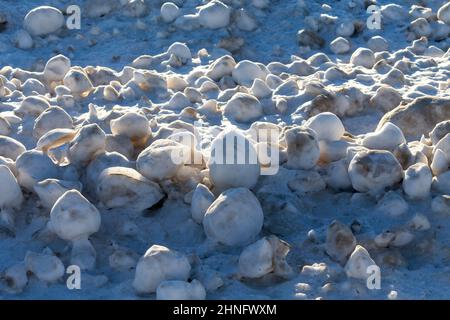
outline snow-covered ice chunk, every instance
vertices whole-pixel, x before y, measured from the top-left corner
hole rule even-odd
[[[367,250],[363,246],[357,245],[355,249],[350,256],[350,257],[345,266],[345,271],[348,277],[366,280],[370,274],[367,272],[371,266],[376,266],[375,261],[371,257]]]
[[[400,182],[403,177],[403,171],[401,166],[393,154],[387,151],[376,150],[358,152],[351,161],[349,167],[349,175],[354,189],[360,192],[365,192],[376,193],[382,191],[387,187],[391,187],[396,183]]]
[[[136,267],[135,278],[134,276],[133,286],[137,293],[152,293],[156,291],[158,287],[163,281],[170,280],[177,280],[186,281],[190,275],[191,267],[189,262],[185,255],[176,251],[170,249],[166,247],[158,245],[152,245],[139,260]]]
[[[264,215],[260,204],[258,200],[251,191],[245,188],[235,188],[224,191],[211,205],[208,209],[204,217],[203,222],[205,233],[210,239],[222,244],[230,246],[237,246],[246,244],[257,236],[261,230],[263,223]]]
[[[297,126],[287,130],[285,133],[285,140],[287,147],[287,166],[296,169],[310,169],[315,166],[320,156],[320,150],[316,132],[310,128]]]
[[[422,199],[427,197],[430,193],[431,186],[432,182],[432,174],[430,168],[425,164],[421,163],[417,163],[409,167],[405,172],[403,182],[403,188],[406,194],[412,199]]]
[[[118,167],[112,167],[104,170],[100,175],[97,184],[97,195],[100,201],[108,208],[127,208],[141,211],[151,207],[164,197],[164,195],[158,184],[149,180],[132,168]]]
[[[161,282],[156,291],[156,299],[159,300],[205,300],[206,296],[206,291],[200,281],[194,279],[190,282],[183,281],[179,280],[170,280]]]
[[[28,12],[24,19],[24,26],[27,31],[31,34],[35,36],[40,36],[49,34],[57,31],[62,28],[65,22],[64,16],[60,10],[56,8],[48,6],[41,6],[35,8]]]
[[[330,112],[322,112],[308,119],[304,125],[307,127],[312,129],[316,132],[318,140],[323,140],[336,141],[341,139],[345,132],[345,129],[340,119],[334,114]]]

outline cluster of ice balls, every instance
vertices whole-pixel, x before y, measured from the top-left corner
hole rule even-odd
[[[402,100],[390,85],[397,81],[406,84],[401,74],[411,72],[402,62],[404,56],[377,57],[368,49],[357,50],[350,60],[355,72],[349,75],[336,67],[325,54],[318,54],[307,60],[295,59],[289,64],[273,63],[266,65],[245,60],[238,62],[226,55],[187,75],[159,73],[151,70],[152,66],[163,65],[175,68],[195,64],[194,58],[209,55],[205,50],[194,56],[186,45],[176,42],[165,53],[155,56],[141,56],[120,72],[101,67],[74,67],[65,56],[56,56],[48,61],[42,73],[6,67],[1,70],[1,99],[17,102],[9,110],[0,114],[0,174],[4,183],[0,188],[1,217],[8,228],[14,230],[14,217],[30,194],[36,195],[49,213],[48,231],[71,244],[70,262],[89,270],[96,267],[96,251],[90,237],[101,229],[101,209],[125,208],[140,212],[164,200],[167,194],[174,197],[168,183],[179,185],[189,200],[193,220],[202,226],[207,239],[216,245],[242,248],[238,263],[239,275],[245,278],[259,278],[270,274],[287,277],[293,272],[285,260],[290,245],[273,236],[261,237],[266,213],[254,189],[260,178],[261,163],[222,165],[210,161],[213,154],[179,142],[179,130],[193,134],[192,120],[214,118],[262,127],[279,126],[266,122],[254,122],[268,115],[284,115],[296,112],[292,97],[302,97],[307,101],[297,108],[305,112],[305,122],[285,127],[276,146],[282,155],[278,165],[300,172],[310,171],[325,182],[317,187],[370,193],[394,215],[399,206],[385,191],[391,189],[402,192],[411,200],[428,199],[432,194],[432,211],[445,214],[449,212],[450,143],[449,100],[444,98],[432,99],[415,114],[420,119],[411,130],[411,114],[423,100],[416,99],[406,106],[397,108]],[[158,298],[205,299],[207,285],[200,280],[190,281],[192,263],[184,254],[156,244],[144,254],[137,264],[133,286],[138,293],[156,293]],[[325,249],[331,258],[344,264],[348,277],[366,278],[365,269],[374,263],[368,251],[357,242],[351,230],[335,222],[330,226]],[[19,291],[26,285],[27,270],[43,281],[52,282],[63,276],[62,261],[50,252],[27,254],[23,263],[5,271],[13,287]],[[360,67],[377,70],[390,69],[382,80],[387,83],[370,96],[358,89],[328,90],[319,82],[302,83],[300,77],[311,75],[325,67],[324,80],[358,77]],[[383,111],[392,110],[374,132],[356,136],[348,135],[340,118],[361,111],[367,103]],[[413,234],[400,230],[378,235],[374,242],[380,247],[406,245]],[[211,144],[213,149],[229,136],[243,136],[254,152],[266,141],[249,137],[245,131],[233,129],[217,135]],[[174,151],[188,154],[201,152],[201,164],[171,162]],[[106,111],[94,104],[139,102],[145,105],[143,109],[112,108]],[[200,8],[199,18],[206,26],[210,21],[200,14],[220,14],[224,7],[215,2]],[[28,148],[18,140],[27,140],[26,131],[18,132],[22,124],[31,134],[33,148]],[[306,179],[289,185],[296,192],[311,186]],[[115,267],[124,262],[116,255],[110,259]],[[423,217],[414,220],[415,225],[426,226]],[[174,6],[166,5],[163,11],[175,13]],[[410,137],[417,133],[425,135],[417,140]],[[87,111],[83,105],[87,101],[92,102]],[[317,172],[319,168],[326,169],[322,177]],[[419,68],[422,61],[408,68]],[[448,52],[440,62],[445,63]],[[83,114],[81,118],[72,115]]]

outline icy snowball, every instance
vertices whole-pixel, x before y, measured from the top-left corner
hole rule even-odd
[[[136,169],[144,176],[149,179],[161,180],[173,177],[181,167],[183,164],[184,159],[183,154],[185,147],[181,144],[172,140],[164,139],[159,139],[154,142],[148,147],[140,153],[136,161]]]
[[[363,48],[358,48],[352,55],[350,59],[350,61],[353,65],[358,66],[362,66],[366,68],[371,69],[375,63],[375,58],[374,54],[371,49]]]
[[[34,274],[39,280],[47,282],[55,282],[63,276],[65,272],[65,269],[63,264],[59,258],[53,255],[43,254],[32,252],[27,252],[25,259],[25,264],[26,268]]]
[[[147,118],[143,115],[139,113],[135,112],[128,112],[118,118],[114,119],[110,121],[111,132],[115,135],[121,135],[130,138],[133,144],[138,146],[146,143],[148,138],[151,137],[151,131],[149,122]]]
[[[34,44],[33,40],[28,32],[24,30],[19,30],[14,34],[13,41],[14,45],[18,48],[25,50],[30,49],[34,46]]]
[[[0,135],[0,156],[14,160],[16,160],[20,155],[26,151],[26,149],[24,145],[20,142],[14,139],[7,136]]]
[[[191,282],[182,281],[178,280],[163,281],[158,287],[156,291],[156,299],[159,300],[204,300],[206,297],[206,291],[202,284],[198,280],[194,280]]]
[[[180,15],[179,10],[180,10],[177,5],[171,2],[165,2],[161,7],[160,12],[161,10],[161,16],[164,22],[169,23],[173,22]]]
[[[48,178],[57,178],[59,174],[58,166],[54,164],[52,160],[45,154],[41,151],[34,150],[30,150],[25,152],[18,157],[16,161],[16,166],[18,174],[17,177],[20,185],[30,191],[33,191],[34,185],[38,182],[44,180]]]
[[[406,142],[406,140],[400,128],[393,124],[387,121],[381,128],[374,132],[366,134],[362,142],[363,146],[370,149],[392,150],[399,145]]]
[[[268,73],[264,65],[247,60],[243,60],[236,64],[232,72],[232,77],[238,84],[247,86],[251,86],[253,82],[256,78],[264,80]]]
[[[323,140],[336,141],[341,139],[345,132],[345,129],[340,119],[334,114],[330,112],[323,112],[312,117],[308,119],[304,125],[309,128],[310,128],[316,132],[318,140]]]
[[[432,174],[430,168],[425,164],[421,163],[417,163],[409,167],[405,172],[403,183],[403,188],[406,194],[412,199],[422,199],[427,197],[430,193],[431,186],[432,182]]]
[[[96,156],[105,152],[105,144],[106,136],[104,132],[98,125],[94,123],[82,127],[72,141],[70,142],[68,152],[68,158],[72,164],[79,166],[85,166],[96,157]]]
[[[384,188],[392,186],[401,180],[403,176],[402,167],[391,152],[379,150],[373,150],[369,151],[361,151],[356,154],[351,161],[349,167],[349,175],[354,189],[360,192],[368,192],[375,193],[383,190]]]
[[[287,147],[287,166],[294,169],[310,169],[315,166],[320,156],[320,150],[316,132],[310,128],[299,126],[289,129],[285,132],[285,140]]]
[[[263,238],[248,246],[243,250],[239,258],[239,272],[243,277],[250,278],[258,278],[272,272],[276,275],[286,277],[290,275],[292,271],[291,267],[286,262],[285,258],[289,251],[289,245],[275,236],[271,236]]]
[[[157,245],[152,245],[137,263],[133,286],[137,293],[151,293],[155,292],[161,283],[166,280],[177,280],[186,281],[190,275],[191,267],[187,258],[182,254],[163,246]]]
[[[247,123],[252,122],[260,118],[263,114],[263,110],[261,105],[258,99],[253,96],[249,94],[243,93],[237,93],[229,100],[225,106],[224,110],[224,114],[228,119],[234,120],[238,122]]]
[[[367,251],[363,246],[357,245],[355,249],[352,253],[350,257],[345,266],[345,271],[348,277],[366,280],[371,273],[369,267],[376,266],[376,264]]]
[[[191,214],[194,221],[200,224],[202,223],[205,214],[210,205],[213,203],[215,198],[213,194],[206,186],[202,184],[198,184],[193,193],[191,203]]]
[[[201,25],[207,28],[211,29],[215,29],[222,28],[228,26],[230,20],[231,10],[229,7],[220,1],[214,0],[201,7],[198,13],[198,18]]]
[[[235,246],[244,245],[258,235],[262,228],[264,217],[262,209],[258,200],[251,191],[245,188],[235,188],[224,191],[211,205],[204,216],[203,223],[206,235],[212,240],[230,246]]]
[[[341,263],[345,263],[348,257],[354,249],[356,245],[356,239],[353,234],[350,228],[338,221],[333,221],[328,228],[326,240],[326,252],[332,259]]]
[[[80,182],[76,181],[70,181],[54,179],[46,179],[39,182],[34,185],[34,190],[39,197],[43,206],[49,209],[51,209],[58,199],[66,192],[73,189],[77,190],[81,192],[82,186]]]
[[[342,37],[338,37],[330,43],[330,48],[333,53],[338,54],[342,54],[347,53],[350,49],[350,42],[346,39]]]
[[[0,165],[0,182],[1,180],[0,189],[0,210],[5,209],[13,208],[18,209],[22,203],[23,199],[22,192],[16,178],[11,171],[6,165]]]
[[[108,208],[127,208],[141,211],[151,207],[164,197],[164,195],[159,186],[159,185],[149,180],[132,168],[118,167],[112,167],[104,170],[99,177],[97,188],[97,195],[100,201]]]
[[[52,208],[50,214],[50,221],[52,230],[62,239],[69,241],[81,239],[89,237],[93,233],[97,232],[100,226],[101,220],[100,214],[95,206],[90,203],[78,190],[71,190],[64,193],[56,202]]]
[[[70,69],[71,65],[70,59],[62,55],[58,55],[49,59],[45,66],[43,73],[46,80],[50,82],[53,81],[60,81],[64,79],[64,77]]]
[[[210,178],[218,190],[222,191],[228,188],[239,187],[253,188],[257,183],[260,173],[260,166],[257,157],[257,152],[251,141],[246,138],[239,130],[225,130],[218,135],[212,142],[211,153],[208,163]]]
[[[31,10],[24,18],[24,26],[27,31],[31,34],[35,36],[40,36],[45,35],[56,32],[58,30],[64,25],[65,21],[64,17],[61,11],[56,8],[48,6],[41,6]]]
[[[438,19],[442,21],[448,25],[450,25],[450,3],[446,3],[448,4],[445,4],[438,10],[437,15]]]

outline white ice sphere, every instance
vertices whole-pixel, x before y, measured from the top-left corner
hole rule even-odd
[[[10,137],[0,135],[0,156],[14,160],[16,160],[20,155],[26,151],[26,149],[24,145],[20,142]]]
[[[65,20],[62,12],[58,9],[53,7],[47,6],[41,6],[35,8],[28,12],[24,19],[24,27],[31,35],[38,36],[46,35],[58,31],[65,24]]]
[[[354,189],[360,192],[367,192],[376,193],[382,191],[387,187],[390,187],[399,182],[403,176],[403,170],[397,159],[389,151],[375,150],[368,151],[360,151],[354,156],[349,165],[349,175]]]
[[[349,177],[348,170],[348,162],[344,159],[332,162],[328,165],[327,170],[326,182],[328,186],[334,189],[339,190],[344,190],[348,189],[352,187],[351,181]]]
[[[393,191],[389,191],[378,201],[377,206],[377,210],[385,214],[393,217],[400,216],[404,214],[408,211],[408,205],[401,195]]]
[[[373,37],[369,39],[367,44],[368,44],[369,49],[370,49],[374,52],[378,52],[387,51],[389,47],[387,40],[380,36],[373,36]]]
[[[229,100],[225,106],[224,110],[224,114],[226,117],[239,122],[245,123],[252,122],[259,119],[263,114],[263,109],[259,100],[255,97],[249,94],[245,93],[236,93],[233,98]]]
[[[448,157],[450,157],[450,133],[447,133],[444,137],[440,139],[438,143],[435,145],[435,149],[433,150],[440,150]]]
[[[401,103],[402,99],[402,95],[398,91],[391,87],[386,85],[381,85],[377,90],[374,96],[370,99],[370,103],[376,108],[385,112],[390,111],[396,107]]]
[[[177,280],[186,281],[190,275],[191,267],[187,257],[181,253],[159,245],[152,245],[139,260],[136,267],[135,278],[134,276],[133,286],[137,293],[141,294],[146,293],[152,293],[156,291],[158,287],[163,281],[170,280]]]
[[[225,76],[230,76],[232,73],[236,65],[236,63],[233,57],[229,55],[226,55],[221,57],[216,60],[210,65],[209,70],[206,75],[212,79],[216,81],[218,81]]]
[[[85,97],[90,93],[93,88],[92,83],[82,68],[77,67],[75,68],[71,68],[66,74],[63,80],[64,85],[70,89],[72,93],[78,96]]]
[[[18,209],[22,203],[23,199],[22,192],[16,178],[9,168],[5,165],[0,165],[0,182],[1,180],[0,189],[0,209],[8,209],[13,208]]]
[[[228,188],[238,187],[253,188],[257,183],[260,173],[260,165],[258,161],[256,149],[250,140],[245,137],[240,131],[233,129],[221,132],[213,141],[211,147],[211,153],[208,161],[209,173],[212,182],[220,192]]]
[[[91,162],[96,156],[105,152],[105,146],[106,136],[104,132],[97,124],[93,123],[94,124],[89,124],[82,127],[72,141],[70,142],[68,152],[68,158],[72,164],[79,166],[85,166]]]
[[[25,265],[28,271],[31,271],[39,280],[47,282],[55,282],[60,279],[64,275],[65,271],[64,265],[59,258],[53,255],[46,254],[42,254],[28,251],[26,254],[25,259]]]
[[[45,134],[50,131],[54,129],[73,129],[73,121],[70,115],[63,109],[57,106],[53,106],[43,112],[35,119],[35,123],[33,129],[33,136],[37,139],[41,138]]]
[[[206,296],[206,291],[202,284],[197,280],[194,279],[190,282],[175,280],[163,281],[158,287],[156,291],[156,299],[159,300],[205,300]]]
[[[353,65],[358,66],[362,66],[366,68],[371,69],[375,63],[375,57],[373,51],[369,49],[365,48],[358,48],[352,55],[350,59],[350,61]]]
[[[20,29],[14,34],[13,38],[13,42],[16,47],[25,50],[30,49],[34,46],[34,42],[33,40],[28,32],[22,29]]]
[[[140,153],[136,161],[136,169],[145,177],[152,180],[161,180],[173,177],[181,167],[183,164],[184,158],[183,154],[185,153],[186,147],[176,141],[165,139],[158,139]]]
[[[339,37],[335,39],[330,43],[330,48],[333,53],[338,54],[343,54],[347,53],[350,49],[350,42],[346,39],[342,37]]]
[[[287,167],[295,169],[305,169],[305,170],[313,168],[316,164],[320,156],[320,150],[316,132],[310,128],[298,126],[287,130],[285,133],[285,142],[287,146]]]
[[[342,223],[335,220],[329,226],[327,231],[326,242],[326,251],[329,256],[334,260],[342,264],[346,262],[348,257],[353,251],[356,245],[356,239],[353,234],[350,228]]]
[[[166,23],[170,23],[174,21],[180,14],[179,10],[180,11],[179,7],[175,4],[171,2],[166,2],[161,6],[160,13],[161,11],[161,16],[164,22]]]
[[[11,133],[12,127],[11,129],[11,125],[7,119],[0,116],[0,135],[7,136]]]
[[[355,31],[355,27],[353,21],[344,21],[339,24],[336,29],[336,33],[338,36],[345,37],[349,37],[353,35]]]
[[[117,118],[110,121],[111,132],[115,135],[119,135],[129,137],[134,145],[144,144],[148,141],[146,140],[151,137],[151,130],[149,122],[147,118],[143,114],[136,112],[128,112]]]
[[[409,30],[415,34],[417,38],[425,37],[429,37],[432,33],[432,29],[428,21],[424,18],[418,18],[410,23]]]
[[[245,188],[233,188],[225,191],[214,201],[208,209],[204,217],[203,222],[205,232],[208,238],[216,242],[229,246],[236,246],[245,245],[259,234],[263,225],[264,215],[260,204],[258,200],[251,191]]]
[[[214,201],[215,198],[212,192],[206,186],[202,184],[198,184],[193,193],[191,203],[191,214],[194,221],[200,224],[203,222],[204,215],[209,207]]]
[[[231,9],[226,5],[220,1],[214,0],[200,7],[198,14],[198,18],[201,25],[207,28],[211,29],[215,29],[222,28],[228,26],[230,21]]]
[[[438,175],[448,170],[450,163],[450,162],[448,158],[444,152],[440,149],[436,149],[434,152],[433,158],[432,162],[430,166],[432,171],[434,175]]]
[[[272,247],[270,243],[266,238],[263,238],[244,248],[239,258],[239,271],[240,275],[249,278],[258,278],[263,276],[273,271],[273,251]]]
[[[255,79],[252,86],[251,91],[254,96],[259,99],[269,97],[272,93],[272,91],[266,83],[266,82],[260,79]]]
[[[50,81],[48,82],[55,81],[59,81],[63,80],[65,76],[70,69],[71,63],[70,59],[62,55],[58,55],[49,59],[46,64],[43,73],[45,80]]]
[[[313,129],[317,135],[317,139],[320,140],[337,141],[341,139],[345,132],[345,129],[343,125],[341,120],[334,114],[330,112],[322,112],[308,119],[304,125],[309,128]]]
[[[50,222],[51,228],[61,239],[69,241],[83,239],[87,239],[92,234],[98,231],[101,223],[101,217],[99,212],[96,207],[89,202],[78,190],[69,190],[62,195],[56,202],[52,208],[50,214]]]
[[[48,101],[44,98],[40,96],[29,96],[24,99],[19,107],[14,111],[17,113],[21,116],[24,115],[38,116],[41,113],[50,107],[50,105]]]
[[[450,120],[445,120],[443,121],[438,123],[429,134],[432,144],[435,145],[448,133],[450,133]]]
[[[446,3],[448,4],[445,4],[438,10],[437,15],[438,19],[447,24],[448,25],[450,25],[450,3]]]
[[[257,78],[264,80],[268,74],[268,72],[264,65],[247,60],[243,60],[236,64],[232,72],[232,77],[238,84],[247,86],[251,86],[254,80]]]
[[[16,167],[18,174],[17,179],[20,185],[29,191],[33,191],[34,185],[38,182],[44,180],[48,178],[57,178],[59,174],[58,166],[54,164],[52,160],[45,154],[41,151],[34,150],[30,150],[23,153],[17,158],[16,163]]]
[[[362,141],[362,145],[367,148],[371,149],[386,150],[392,150],[399,145],[406,142],[406,140],[401,129],[392,123],[391,122],[387,122],[378,130],[374,132],[366,134]]]
[[[371,273],[369,267],[376,266],[375,261],[371,257],[367,250],[363,246],[357,245],[355,249],[350,256],[345,266],[345,271],[348,277],[366,280]]]
[[[177,57],[184,64],[188,62],[192,59],[192,55],[190,50],[186,44],[179,42],[175,42],[168,48],[167,52],[169,55],[173,55]]]
[[[403,182],[403,188],[406,194],[412,199],[422,199],[427,197],[430,193],[431,186],[432,182],[432,174],[430,169],[427,164],[420,163],[416,163],[408,168],[405,172]]]
[[[100,174],[97,186],[97,195],[99,200],[108,208],[127,208],[142,211],[151,207],[163,198],[164,195],[158,184],[149,180],[132,168],[120,167],[112,167],[106,169]]]
[[[96,157],[93,161],[92,160],[89,164],[86,169],[83,182],[85,185],[85,187],[91,191],[95,190],[100,175],[106,168],[115,167],[132,167],[130,161],[123,155],[117,152],[106,152]],[[130,143],[128,139],[127,143]]]
[[[76,181],[72,181],[53,179],[46,179],[39,182],[34,185],[34,190],[38,195],[42,205],[47,208],[51,209],[58,199],[66,192],[73,189],[77,190],[81,192],[82,186],[80,182]]]

